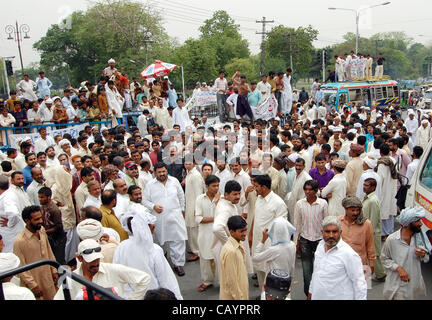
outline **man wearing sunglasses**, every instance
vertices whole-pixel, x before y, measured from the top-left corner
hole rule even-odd
[[[117,264],[104,263],[99,261],[103,258],[101,245],[92,239],[87,239],[79,243],[77,258],[80,263],[78,267],[74,272],[90,281],[104,288],[111,288],[115,287],[119,296],[125,299],[132,300],[142,300],[149,286],[151,280],[150,275],[143,271]],[[67,282],[73,300],[77,296],[81,289],[82,285],[68,277]],[[55,295],[54,300],[64,300],[63,290],[61,286]],[[124,286],[129,283],[134,289],[133,293],[129,290],[125,291]]]

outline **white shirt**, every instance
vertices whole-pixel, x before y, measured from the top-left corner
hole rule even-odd
[[[418,159],[414,159],[407,167],[407,171],[406,176],[409,180],[409,184],[411,184],[411,179],[413,176],[419,164],[420,160]]]
[[[214,218],[216,206],[216,197],[211,200],[206,193],[205,193],[198,196],[196,200],[195,207],[195,220],[198,225],[198,238],[199,254],[201,259],[205,259],[209,260],[214,259],[214,256],[211,247],[214,241],[213,228],[213,223],[200,223],[205,218]]]
[[[168,176],[168,179],[164,185],[155,178],[148,182],[143,194],[143,198],[142,202],[145,207],[150,210],[157,219],[155,231],[155,236],[158,242],[162,246],[167,241],[174,241],[187,240],[187,233],[185,221],[182,213],[185,209],[185,196],[182,188],[178,180],[172,176]],[[155,204],[163,207],[162,213],[158,214],[154,209]]]
[[[182,107],[178,107],[174,109],[173,114],[173,124],[174,126],[176,124],[180,126],[180,131],[183,132],[184,132],[187,126],[190,125],[191,122],[189,114],[186,108]]]
[[[6,282],[2,284],[5,300],[36,300],[34,295],[31,290],[25,287],[21,287],[11,282]]]
[[[32,205],[36,205],[40,206],[40,204],[38,196],[38,192],[41,188],[45,186],[44,184],[40,184],[35,180],[33,180],[28,187],[26,191],[32,204]]]
[[[29,122],[35,122],[35,119],[37,118],[41,119],[40,120],[41,123],[43,120],[44,114],[43,112],[39,107],[37,111],[33,111],[35,110],[32,108],[27,111],[27,118]]]
[[[228,167],[224,167],[226,168],[222,171],[219,171],[215,172],[215,176],[216,176],[220,179],[219,188],[221,195],[224,195],[225,187],[226,183],[231,180],[233,180],[233,176],[232,172],[228,170]]]
[[[142,300],[149,286],[151,279],[150,275],[143,271],[117,264],[103,263],[101,262],[99,266],[99,270],[93,277],[92,282],[104,288],[108,288],[115,287],[119,296],[131,300]],[[76,298],[82,287],[80,283],[72,280],[68,276],[67,280],[72,300]],[[135,290],[127,298],[124,294],[124,286],[128,284],[133,284]],[[55,295],[54,300],[64,300],[63,289],[61,286]],[[78,268],[73,272],[83,277],[82,265],[80,264]]]
[[[119,220],[120,221],[123,214],[127,213],[129,205],[130,205],[130,199],[128,194],[123,195],[118,193],[117,194],[117,201],[116,205],[113,209],[115,213],[115,214]]]
[[[16,87],[20,94],[22,94],[23,98],[28,100],[31,101],[36,101],[37,99],[37,97],[34,91],[36,88],[36,84],[33,80],[25,81],[23,78],[16,86]],[[20,91],[22,90],[26,91],[24,92]]]
[[[99,209],[101,207],[102,203],[100,197],[98,198],[94,197],[90,193],[84,203],[83,208],[85,208],[91,206],[95,207]]]
[[[262,102],[265,102],[270,96],[271,91],[271,87],[270,83],[266,82],[265,84],[263,81],[260,81],[257,85],[257,89],[261,92],[262,96]]]
[[[367,296],[367,285],[363,270],[363,266],[360,256],[346,243],[340,238],[338,244],[326,252],[325,251],[324,240],[319,243],[316,250],[312,278],[309,289],[309,291],[312,295],[312,300],[366,300]]]
[[[8,219],[8,223],[6,227],[0,226],[0,234],[2,235],[5,246],[2,252],[13,252],[13,246],[15,238],[24,228],[25,224],[21,216],[22,211],[18,198],[15,194],[11,187],[14,185],[12,185],[5,192],[0,195],[0,217]],[[27,204],[30,205],[30,202]]]
[[[46,149],[51,146],[55,146],[55,142],[53,138],[52,137],[47,135],[45,140],[41,137],[35,141],[35,152],[36,154],[40,152],[45,152]]]
[[[272,191],[264,198],[258,195],[255,205],[255,213],[254,218],[253,233],[252,254],[253,256],[257,245],[261,242],[262,238],[262,234],[265,229],[269,227],[274,220],[279,217],[287,217],[287,208],[285,202],[277,195]],[[253,270],[266,271],[266,267],[264,263],[256,263]],[[271,243],[269,238],[264,245],[265,249],[269,248]]]

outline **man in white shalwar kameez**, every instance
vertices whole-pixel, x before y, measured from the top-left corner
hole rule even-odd
[[[130,235],[128,239],[121,242],[114,255],[113,263],[120,264],[136,269],[144,271],[151,276],[151,281],[148,290],[152,290],[160,288],[166,288],[172,291],[178,300],[183,300],[177,280],[169,264],[164,255],[163,249],[158,245],[154,243],[152,235],[157,219],[148,211],[139,210],[130,214],[132,212],[127,212],[127,218],[128,231]]]
[[[193,255],[186,260],[189,261],[193,261],[197,260],[199,256],[198,237],[198,223],[196,223],[195,214],[195,205],[197,197],[203,194],[205,190],[203,178],[197,169],[194,162],[193,156],[192,154],[188,154],[185,159],[184,166],[186,168],[187,172],[185,180],[185,220],[188,233],[188,241],[189,247]]]
[[[2,175],[0,179],[0,234],[2,235],[4,246],[2,252],[6,253],[13,252],[14,241],[16,237],[25,227],[24,222],[21,217],[21,212],[16,200],[17,198],[12,189],[9,185],[9,180],[6,176]]]
[[[254,180],[255,189],[258,195],[255,205],[255,213],[253,223],[252,254],[252,258],[255,254],[256,248],[262,238],[264,230],[268,229],[271,224],[276,218],[281,217],[287,218],[287,208],[283,200],[271,190],[271,183],[272,181],[269,175],[257,175]],[[265,263],[254,263],[253,266],[258,278],[259,286],[262,292],[265,281],[266,271],[266,267]],[[271,241],[267,241],[264,245],[264,249],[269,249]]]
[[[418,128],[416,137],[415,144],[423,148],[425,150],[427,146],[431,137],[431,127],[429,121],[425,119],[421,121],[421,126]]]
[[[292,95],[291,78],[291,73],[292,71],[289,67],[283,77],[284,89],[281,99],[282,100],[281,111],[282,114],[288,114],[291,112],[293,99],[292,100],[293,93]]]
[[[22,97],[30,101],[36,101],[38,98],[34,91],[35,91],[37,87],[36,82],[30,79],[28,75],[24,75],[23,78],[16,86],[17,91],[21,93]]]
[[[345,210],[341,203],[346,196],[347,182],[344,172],[347,162],[343,160],[332,160],[334,176],[327,185],[321,192],[321,198],[328,198],[328,209],[329,215],[336,216],[341,216],[345,215]]]
[[[120,94],[117,90],[115,86],[113,81],[109,80],[105,86],[106,92],[106,96],[109,108],[109,114],[112,115],[117,118],[121,118],[123,117],[122,113],[124,100],[123,99]]]
[[[213,175],[207,177],[205,181],[207,192],[198,196],[195,206],[195,220],[198,225],[198,243],[200,258],[200,267],[202,284],[198,287],[198,291],[202,292],[217,282],[217,275],[216,271],[215,258],[211,248],[214,241],[213,226],[215,211],[217,205],[220,199],[221,195],[219,188],[220,179]]]
[[[386,190],[382,194],[382,198],[380,198],[381,209],[382,231],[382,236],[387,236],[393,232],[394,228],[394,217],[397,213],[397,202],[396,198],[397,188],[397,174],[395,166],[396,161],[391,157],[389,157],[390,150],[387,144],[380,146],[381,157],[378,161],[378,168],[377,172],[381,179],[382,187],[381,185],[381,190]]]
[[[147,183],[143,197],[143,204],[157,219],[155,231],[155,239],[159,245],[164,246],[166,242],[170,248],[170,256],[171,260],[174,265],[174,270],[180,277],[185,275],[183,268],[185,261],[186,248],[187,232],[184,218],[185,202],[185,198],[183,190],[178,180],[172,176],[168,176],[168,170],[166,164],[159,163],[154,166],[156,178]]]
[[[383,245],[381,259],[384,266],[387,272],[387,276],[384,286],[383,295],[386,300],[414,300],[421,296],[426,296],[426,287],[422,275],[421,262],[427,263],[432,249],[428,238],[422,228],[422,224],[421,220],[425,215],[425,210],[421,207],[405,208],[397,219],[402,228],[389,236]]]
[[[411,109],[409,110],[408,111],[408,118],[406,119],[404,124],[407,130],[407,134],[410,138],[410,140],[414,143],[416,142],[416,138],[418,127],[419,129],[418,121],[415,117],[415,112]]]
[[[365,180],[371,178],[375,179],[377,182],[377,187],[375,193],[380,200],[382,192],[382,188],[381,177],[373,170],[376,168],[378,161],[377,159],[367,156],[367,157],[363,159],[363,167],[364,171],[360,178],[358,183],[356,197],[363,201],[365,194],[364,190],[363,189],[363,185]]]
[[[297,202],[305,197],[303,187],[305,182],[312,179],[308,172],[305,169],[305,160],[302,158],[297,158],[295,165],[296,175],[291,192],[288,193],[286,198],[287,200],[288,218],[291,223],[294,223],[294,210]]]

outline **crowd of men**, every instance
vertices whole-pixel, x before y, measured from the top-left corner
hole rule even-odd
[[[290,285],[294,277],[295,259],[301,259],[305,299],[365,299],[373,281],[385,282],[383,294],[384,299],[414,299],[426,293],[419,262],[427,262],[431,251],[429,239],[421,229],[422,208],[406,208],[396,199],[406,183],[400,180],[401,175],[411,180],[430,138],[432,116],[409,110],[409,117],[403,122],[400,108],[392,106],[381,111],[358,104],[328,111],[317,99],[318,86],[309,94],[294,95],[290,83],[290,69],[276,77],[272,72],[251,90],[244,76],[236,71],[229,85],[222,70],[214,83],[217,93],[220,123],[210,123],[206,116],[191,119],[182,98],[175,97],[168,79],[152,84],[141,97],[141,85],[134,81],[135,95],[127,97],[132,91],[129,85],[118,88],[115,82],[126,83],[111,59],[97,87],[86,82],[86,89],[77,90],[78,105],[87,105],[95,89],[98,95],[107,96],[108,106],[102,113],[116,119],[128,106],[128,99],[135,101],[143,108],[136,126],[87,126],[75,138],[68,134],[51,136],[45,127],[39,129],[39,138],[32,143],[31,137],[17,139],[18,146],[1,153],[0,190],[0,272],[44,259],[55,260],[82,276],[128,299],[159,298],[183,299],[176,276],[185,276],[184,263],[199,260],[201,276],[198,291],[203,292],[212,286],[220,286],[220,298],[226,300],[249,300],[249,276],[255,279],[264,299],[290,299]],[[3,280],[6,299],[64,299],[62,287],[55,269],[46,265]],[[268,121],[254,117],[251,91],[276,97],[279,102],[278,116]],[[76,106],[67,88],[64,97],[49,98],[49,92],[40,91],[39,95],[48,110],[50,100],[72,120]],[[72,299],[88,299],[86,289],[68,279]],[[21,100],[13,102],[14,110],[21,110]],[[402,228],[395,230],[395,217]]]

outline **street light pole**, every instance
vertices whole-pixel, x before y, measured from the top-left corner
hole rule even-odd
[[[359,24],[360,14],[363,10],[372,8],[380,6],[384,6],[389,4],[392,3],[388,1],[381,4],[369,6],[369,7],[357,9],[358,10],[346,8],[339,8],[331,7],[327,9],[332,10],[339,10],[350,11],[355,12],[356,16],[356,52],[355,50],[356,55],[358,54],[359,44]]]
[[[5,30],[8,35],[8,40],[13,40],[17,41],[20,58],[21,68],[22,72],[22,76],[24,75],[23,58],[22,59],[21,42],[25,39],[30,39],[30,37],[28,34],[29,30],[30,32],[30,28],[27,24],[23,24],[19,26],[17,20],[16,22],[16,26],[8,25],[6,26]],[[22,33],[25,33],[24,37],[22,37]],[[11,36],[13,32],[14,36]]]

